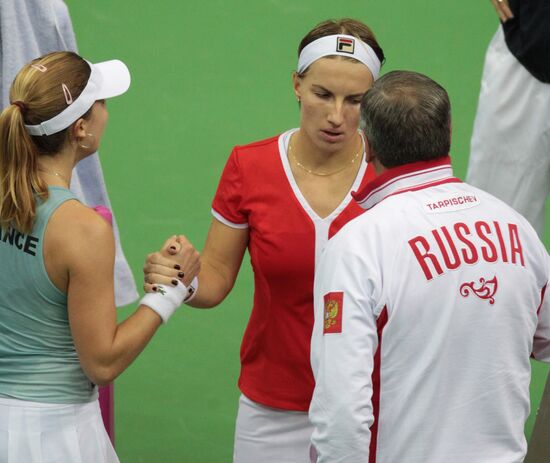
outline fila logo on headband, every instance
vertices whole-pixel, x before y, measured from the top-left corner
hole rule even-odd
[[[337,51],[345,53],[354,54],[355,42],[353,39],[341,37],[337,37]]]

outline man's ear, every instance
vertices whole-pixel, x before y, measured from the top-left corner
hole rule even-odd
[[[387,169],[381,164],[376,154],[369,143],[367,138],[364,134],[365,148],[365,160],[369,163],[371,163],[374,168],[377,176],[379,175]]]
[[[365,145],[365,157],[366,161],[370,163],[371,162],[376,158],[374,151],[372,150],[368,140],[365,134],[363,132],[363,137]]]

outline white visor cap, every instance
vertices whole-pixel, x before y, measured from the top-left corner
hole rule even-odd
[[[121,60],[111,60],[95,64],[89,63],[91,70],[90,76],[85,87],[79,96],[73,101],[71,95],[63,84],[60,85],[60,91],[65,93],[65,97],[68,105],[61,113],[48,120],[36,125],[25,125],[29,134],[35,136],[50,135],[64,130],[86,113],[96,101],[113,97],[120,95],[126,92],[130,85],[131,79],[129,71],[126,65]]]

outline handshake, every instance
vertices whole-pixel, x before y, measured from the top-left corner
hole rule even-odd
[[[141,305],[146,305],[158,314],[165,323],[182,303],[189,303],[195,296],[198,289],[198,280],[197,276],[200,270],[200,255],[184,235],[174,235],[167,240],[159,251],[148,255],[143,269],[144,275],[144,283],[143,287],[146,293],[140,302]]]

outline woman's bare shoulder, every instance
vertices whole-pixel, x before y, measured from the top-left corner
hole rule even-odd
[[[111,225],[95,211],[76,200],[69,200],[60,205],[52,215],[48,224],[47,231],[47,238],[51,244],[57,246],[62,245],[67,249],[80,249],[80,252],[85,253],[84,247],[92,244],[96,247],[111,246],[113,241],[113,234]]]

